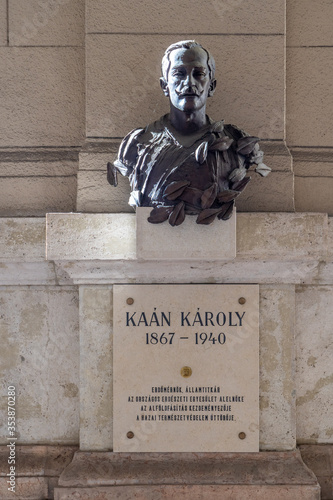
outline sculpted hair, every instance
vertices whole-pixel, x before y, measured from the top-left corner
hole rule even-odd
[[[173,44],[169,46],[166,50],[162,59],[162,64],[161,69],[163,78],[167,81],[168,74],[170,67],[170,53],[174,50],[183,48],[188,49],[199,47],[206,52],[207,56],[207,64],[209,71],[209,76],[212,81],[215,75],[215,62],[213,57],[202,45],[198,43],[194,40],[186,40],[184,41],[180,41]]]

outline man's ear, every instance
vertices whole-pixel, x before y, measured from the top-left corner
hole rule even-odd
[[[165,96],[168,97],[169,95],[169,91],[167,82],[164,77],[161,77],[160,80],[160,85],[162,89]]]
[[[214,94],[216,86],[216,79],[212,79],[210,83],[210,87],[208,93],[208,97],[210,97]]]

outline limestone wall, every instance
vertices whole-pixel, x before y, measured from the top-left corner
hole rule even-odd
[[[44,261],[44,217],[47,212],[129,212],[127,179],[120,179],[120,186],[115,190],[105,182],[106,162],[115,156],[120,138],[131,129],[148,123],[167,111],[168,107],[158,85],[160,59],[166,46],[179,39],[195,38],[212,51],[216,59],[218,88],[208,107],[209,114],[216,119],[222,118],[262,137],[267,162],[274,170],[266,180],[255,178],[238,205],[239,212],[314,212],[333,215],[332,104],[333,50],[332,26],[333,6],[331,0],[294,0],[285,4],[284,0],[219,0],[183,2],[180,6],[173,0],[158,5],[150,0],[142,2],[103,0],[0,0],[0,209],[1,223],[0,324],[2,352],[2,389],[14,380],[20,392],[20,444],[46,443],[77,444],[79,440],[79,405],[84,419],[94,394],[86,387],[79,404],[79,315],[84,342],[89,342],[90,328],[98,323],[95,317],[79,310],[79,283],[69,279],[69,269],[54,271],[54,263]],[[264,288],[262,299],[272,301],[272,317],[263,317],[263,384],[262,389],[263,449],[291,449],[295,444],[295,425],[299,443],[332,443],[332,325],[333,286],[330,260],[321,262],[315,243],[325,250],[332,245],[332,226],[322,214],[317,232],[307,226],[304,230],[310,235],[302,247],[292,247],[303,264],[290,274],[292,258],[283,266],[284,249],[289,240],[282,222],[278,229],[285,238],[280,247],[281,259],[273,277],[281,288],[275,289],[273,280],[265,285],[262,276],[266,276],[259,245],[253,268]],[[266,217],[250,233],[244,229],[245,246],[254,244],[272,222]],[[103,414],[99,421],[104,426],[96,446],[111,446],[110,430]],[[85,419],[82,428],[82,446],[87,449],[91,444],[91,421]],[[81,298],[89,295],[89,271],[82,280]],[[99,281],[96,293],[108,302],[110,293]],[[94,369],[86,359],[81,374],[92,376]],[[279,371],[273,384],[269,383],[269,374],[274,367]],[[295,344],[290,342],[294,334],[293,310],[295,310]],[[284,395],[282,399],[269,397],[272,392]],[[124,263],[114,268],[121,274]],[[2,427],[1,443],[6,443]],[[135,279],[145,280],[144,272]],[[276,416],[282,407],[283,418]],[[295,221],[296,234],[301,225]]]
[[[1,183],[0,214],[18,216],[44,216],[47,211],[75,211],[76,201],[76,174],[78,166],[78,147],[83,143],[84,135],[84,2],[80,0],[57,0],[51,1],[23,0],[0,1],[0,110],[0,171]]]
[[[331,83],[333,74],[333,38],[332,31],[333,3],[327,0],[316,2],[309,0],[294,0],[287,3],[287,95],[286,138],[294,160],[295,188],[295,206],[297,211],[316,211],[333,213],[333,176],[332,147],[333,129],[332,112],[333,92]]]

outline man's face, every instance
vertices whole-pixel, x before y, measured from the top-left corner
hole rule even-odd
[[[207,63],[207,53],[199,47],[195,47],[190,49],[183,48],[174,50],[170,53],[170,65],[167,80],[167,86],[163,91],[167,90],[171,105],[180,110],[186,112],[193,112],[203,108],[206,104],[207,97],[212,84],[209,74],[209,69]]]

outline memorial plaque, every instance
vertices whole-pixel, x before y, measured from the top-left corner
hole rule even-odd
[[[114,285],[114,363],[114,452],[255,452],[259,449],[259,285]]]

